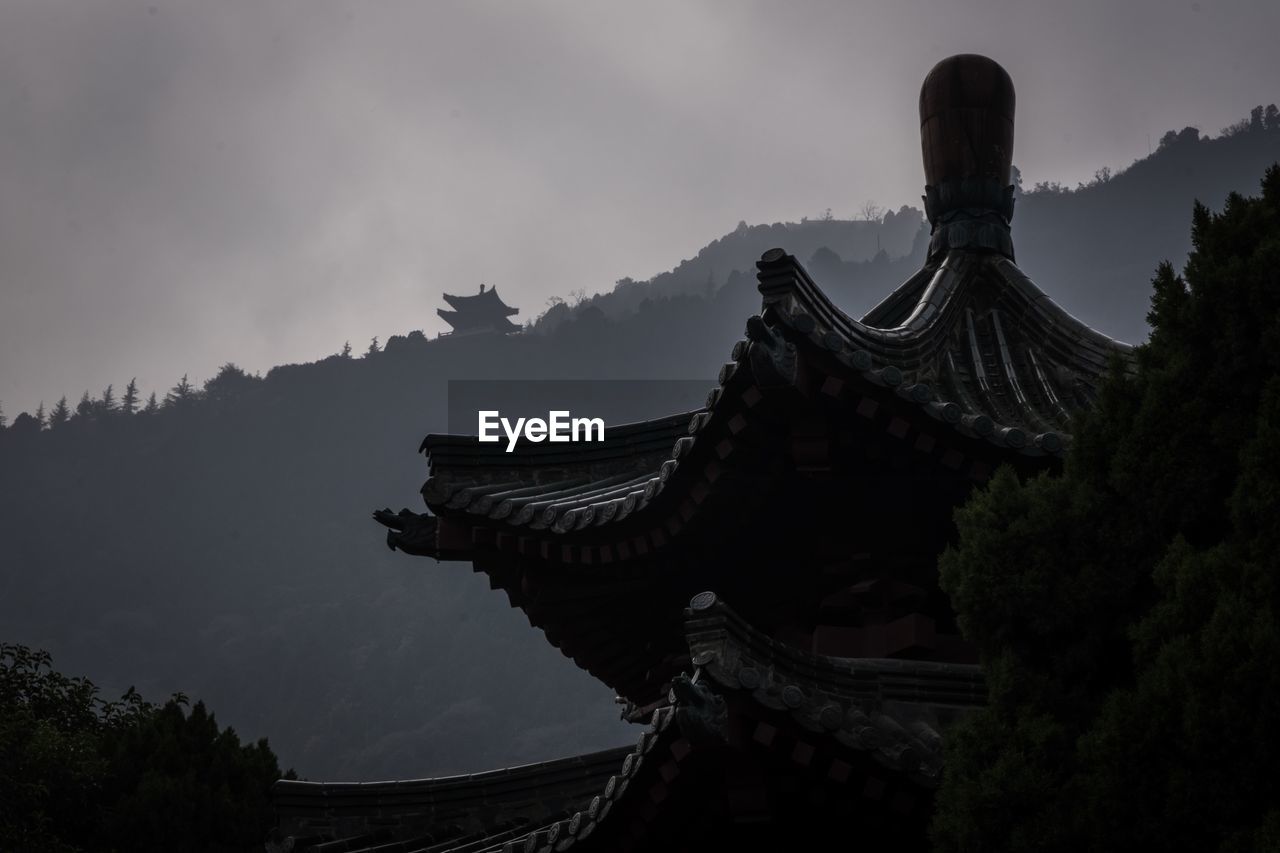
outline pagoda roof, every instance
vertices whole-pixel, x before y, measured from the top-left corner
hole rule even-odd
[[[490,330],[506,333],[518,331],[521,327],[496,312],[482,316],[479,320],[473,315],[464,311],[449,311],[442,309],[437,309],[437,314],[458,332]],[[517,309],[512,309],[509,313],[514,314]]]
[[[491,287],[476,294],[468,295],[441,294],[443,298],[455,311],[470,314],[480,314],[487,315],[496,313],[505,316],[512,316],[518,313],[518,308],[511,307],[501,300],[495,287]]]
[[[1008,257],[958,248],[938,256],[858,321],[834,305],[793,256],[771,249],[758,263],[763,312],[747,322],[747,339],[736,344],[704,409],[608,429],[603,443],[518,444],[513,452],[471,436],[429,435],[422,444],[432,469],[422,493],[433,513],[555,536],[557,541],[652,512],[678,469],[691,465],[714,472],[725,442],[751,417],[754,401],[778,386],[797,384],[797,360],[813,368],[807,379],[823,393],[847,398],[860,415],[885,421],[886,431],[915,442],[925,433],[948,467],[988,472],[1004,460],[1032,467],[1055,463],[1069,446],[1071,418],[1090,406],[1112,357],[1126,357],[1132,348],[1089,328],[1054,303]],[[404,545],[393,528],[388,541],[394,548]]]

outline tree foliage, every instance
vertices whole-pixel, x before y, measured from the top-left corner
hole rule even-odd
[[[137,412],[139,403],[139,394],[135,377],[130,379],[123,396],[121,400],[120,411],[126,415],[132,415]]]
[[[1003,469],[956,514],[959,542],[941,558],[941,577],[965,632],[980,648],[989,683],[990,707],[957,728],[949,744],[948,768],[933,829],[939,849],[956,851],[1121,849],[1204,850],[1276,849],[1280,844],[1280,779],[1272,770],[1280,757],[1280,535],[1274,522],[1280,489],[1280,166],[1267,171],[1261,198],[1229,197],[1220,215],[1197,205],[1193,215],[1193,251],[1181,277],[1164,263],[1153,281],[1150,342],[1136,350],[1133,366],[1115,365],[1091,414],[1077,425],[1073,450],[1061,476],[1043,475],[1025,482]]]
[[[187,699],[179,694],[160,707],[144,701],[132,688],[118,701],[106,701],[88,679],[67,677],[53,670],[49,653],[4,643],[0,648],[0,849],[27,851],[225,851],[259,849],[270,822],[269,786],[282,775],[266,740],[243,747],[232,729],[221,730],[201,702],[187,711]]]
[[[194,387],[188,380],[188,376],[184,374],[179,381],[166,395],[163,405],[165,409],[183,410],[187,408],[197,399],[198,395]]]
[[[217,403],[223,403],[235,399],[262,382],[259,378],[251,375],[233,363],[229,362],[221,367],[218,374],[204,383],[204,399]]]
[[[75,417],[82,422],[88,420],[93,416],[95,409],[95,405],[87,390],[83,394],[75,409]]]
[[[49,419],[49,426],[52,428],[60,427],[68,422],[71,416],[71,412],[65,396],[62,396],[50,414]]]

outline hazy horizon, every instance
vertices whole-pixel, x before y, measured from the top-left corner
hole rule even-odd
[[[500,4],[103,2],[92,4],[10,2],[0,9],[0,396],[7,416],[130,380],[161,394],[184,373],[199,382],[230,360],[251,371],[316,358],[408,330],[441,331],[439,294],[495,285],[525,320],[570,290],[606,291],[623,275],[643,279],[670,268],[737,224],[853,215],[868,199],[887,207],[921,204],[916,95],[934,62],[957,52],[985,52],[1009,69],[1019,96],[1015,159],[1027,186],[1046,179],[1074,186],[1102,167],[1123,168],[1152,149],[1164,131],[1192,125],[1211,135],[1278,97],[1280,8],[1269,2],[1023,3],[975,0],[939,7],[923,3],[659,3],[623,7],[581,3]]]

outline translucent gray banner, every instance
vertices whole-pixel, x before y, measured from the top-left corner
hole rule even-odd
[[[547,422],[551,413],[562,412],[572,419],[601,419],[607,427],[646,420],[702,408],[716,380],[449,380],[447,389],[448,431],[453,434],[476,435],[480,430],[481,413],[493,413],[513,424],[519,419],[537,418]],[[487,415],[491,425],[494,416]]]

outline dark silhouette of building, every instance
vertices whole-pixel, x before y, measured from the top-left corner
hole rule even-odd
[[[634,747],[466,777],[368,784],[279,782],[274,792],[281,838],[295,837],[295,848],[348,837],[347,850],[570,850],[818,849],[839,838],[867,849],[923,850],[949,725],[987,698],[982,673],[937,583],[937,556],[952,537],[951,510],[1003,463],[1029,474],[1061,465],[1072,415],[1088,408],[1111,359],[1130,350],[1067,315],[1015,265],[1010,234],[1014,93],[1007,73],[985,56],[944,59],[927,76],[919,99],[931,246],[924,266],[859,321],[840,311],[787,251],[772,249],[757,262],[762,310],[751,318],[702,409],[608,430],[603,444],[521,444],[512,454],[467,436],[431,435],[422,444],[431,466],[423,494],[430,513],[379,511],[391,548],[438,559],[470,562],[564,654],[617,692],[624,718],[645,725]]]
[[[463,334],[487,331],[506,333],[518,331],[520,327],[507,318],[518,314],[518,309],[505,304],[497,294],[496,288],[486,289],[482,283],[478,295],[462,296],[443,294],[443,298],[454,310],[437,309],[438,315],[452,326],[452,334]]]

